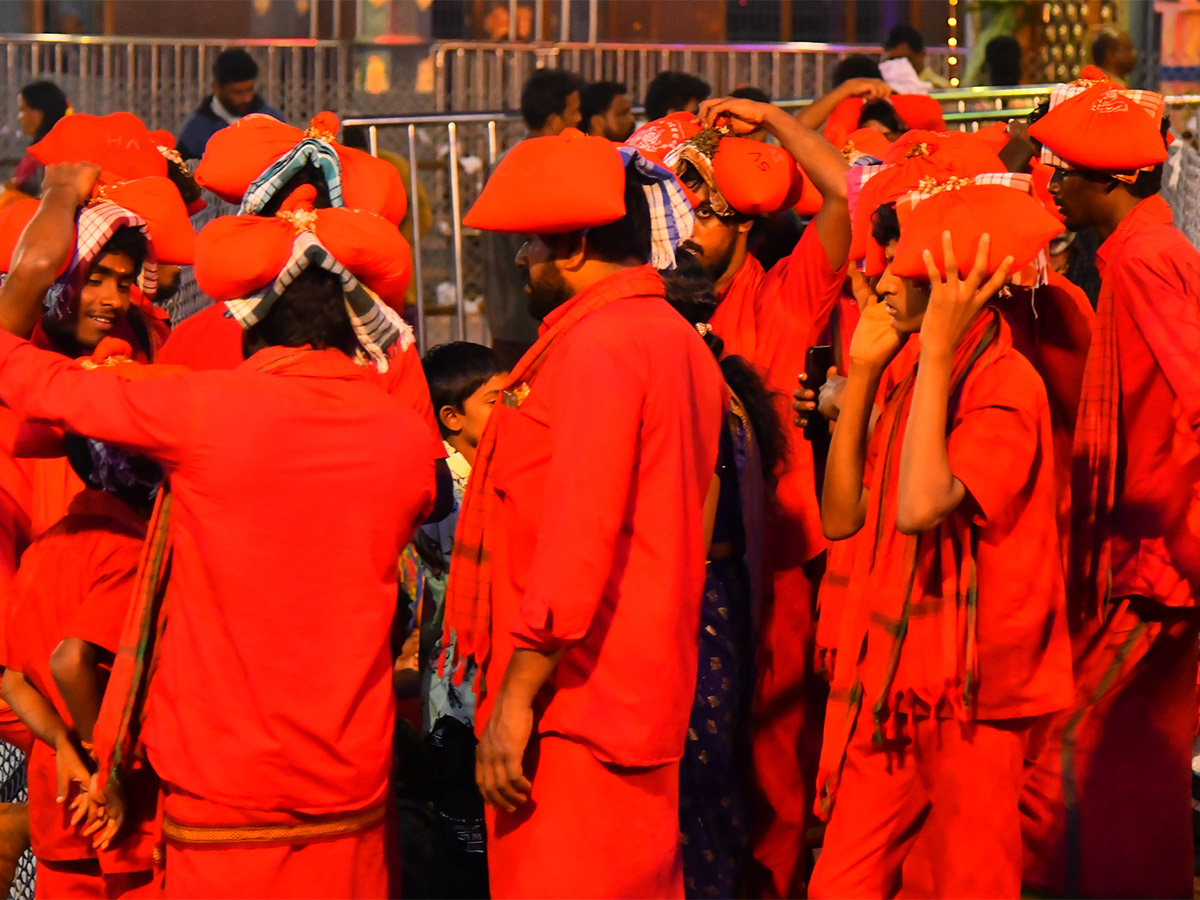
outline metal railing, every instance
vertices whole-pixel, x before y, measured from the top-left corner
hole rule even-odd
[[[524,125],[516,113],[497,112],[346,118],[343,124],[367,127],[371,150],[388,149],[417,162],[411,168],[410,198],[418,195],[418,183],[427,195],[436,224],[428,235],[412,234],[417,302],[415,325],[421,347],[448,339],[468,339],[481,328],[471,313],[495,293],[495,279],[505,277],[492,269],[505,261],[490,260],[486,235],[462,226],[462,215],[471,206],[501,154],[524,136]],[[993,121],[1028,115],[1053,87],[1045,85],[995,90],[978,88],[941,92],[931,95],[942,103],[948,127],[972,131]],[[1184,167],[1182,175],[1168,172],[1164,194],[1177,210],[1181,228],[1200,241],[1200,158],[1190,147],[1172,156]],[[1167,97],[1169,110],[1200,110],[1200,95]],[[808,104],[809,100],[783,100],[779,105],[793,110]],[[1191,190],[1196,199],[1185,196]]]
[[[409,109],[421,108],[414,88],[419,59],[426,55],[423,47],[306,40],[230,41],[181,38],[172,40],[52,35],[6,35],[0,49],[0,70],[4,71],[8,90],[0,92],[0,161],[11,166],[22,154],[28,139],[16,128],[17,92],[22,85],[37,79],[50,79],[64,89],[75,111],[102,114],[125,109],[138,115],[151,129],[164,128],[173,133],[211,90],[211,66],[217,54],[228,46],[243,46],[259,64],[258,92],[268,103],[281,111],[289,121],[303,123],[323,109],[367,113],[395,109],[399,104]],[[373,57],[388,70],[388,91],[372,93],[365,70]]]
[[[881,47],[869,45],[841,45],[800,42],[749,44],[536,43],[482,42],[438,42],[430,49],[435,69],[435,92],[438,112],[490,109],[518,109],[521,85],[538,68],[567,68],[589,81],[609,80],[626,83],[632,96],[641,100],[650,81],[662,71],[677,70],[697,75],[709,83],[715,95],[726,93],[743,84],[754,84],[775,98],[815,96],[828,89],[830,72],[837,62],[851,54],[880,55]],[[929,66],[943,75],[948,71],[947,58],[956,51],[948,48],[928,48]]]

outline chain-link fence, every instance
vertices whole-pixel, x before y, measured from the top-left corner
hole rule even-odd
[[[5,742],[0,741],[0,803],[8,803],[27,800],[27,791],[25,757],[20,750]],[[33,900],[36,866],[34,856],[27,849],[18,862],[16,873],[9,894],[9,900]]]

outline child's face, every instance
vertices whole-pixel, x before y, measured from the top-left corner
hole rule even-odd
[[[493,407],[505,382],[508,373],[500,373],[490,378],[463,402],[461,411],[448,406],[443,408],[442,413],[443,422],[451,431],[459,433],[454,437],[473,448],[477,446]]]

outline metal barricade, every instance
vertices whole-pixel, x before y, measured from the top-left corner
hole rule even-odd
[[[451,339],[488,340],[482,314],[497,279],[511,273],[497,274],[492,268],[508,264],[508,260],[490,260],[485,236],[462,225],[462,215],[471,206],[500,155],[524,136],[524,126],[516,113],[497,113],[346,118],[342,124],[367,127],[372,150],[387,149],[410,159],[410,198],[418,195],[418,185],[425,191],[435,222],[429,234],[414,233],[412,242],[417,303],[415,324],[421,349]],[[994,121],[1026,116],[1050,93],[1051,85],[1001,89],[978,88],[933,93],[943,106],[948,127],[973,131]],[[1181,229],[1200,247],[1200,154],[1178,141],[1164,179],[1164,195],[1176,209]],[[1167,97],[1168,109],[1200,109],[1200,96]],[[808,100],[783,100],[778,104],[791,110],[804,106]]]
[[[661,71],[677,70],[695,74],[709,83],[716,97],[744,84],[752,84],[768,92],[774,98],[815,96],[827,90],[832,69],[844,57],[854,54],[880,55],[881,47],[869,45],[838,45],[801,42],[748,44],[702,44],[582,43],[438,42],[431,49],[435,70],[435,89],[438,112],[519,108],[520,87],[533,71],[540,68],[567,68],[589,81],[610,80],[626,83],[633,98],[643,98],[648,84]],[[927,48],[928,64],[940,74],[948,73],[948,57],[956,52],[952,47]]]
[[[161,127],[173,133],[211,90],[211,67],[218,53],[230,45],[245,48],[256,60],[261,70],[257,84],[260,95],[290,121],[301,124],[323,109],[369,113],[398,108],[419,109],[423,99],[432,109],[432,96],[419,96],[415,89],[420,62],[425,56],[424,46],[357,44],[340,41],[289,40],[245,41],[8,35],[0,47],[0,66],[9,89],[0,93],[0,165],[11,167],[22,155],[28,140],[16,126],[17,92],[21,86],[36,79],[51,79],[64,90],[76,111],[99,114],[125,110],[135,113],[152,129]]]

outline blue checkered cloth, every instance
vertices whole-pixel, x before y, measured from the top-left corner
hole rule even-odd
[[[658,269],[675,269],[675,251],[679,244],[691,237],[694,226],[694,211],[673,173],[643,156],[636,148],[621,144],[618,148],[626,167],[632,162],[642,179],[644,192],[648,202],[651,221],[651,264]]]
[[[398,343],[401,350],[407,349],[414,341],[412,329],[398,314],[355,278],[311,232],[303,232],[296,236],[288,263],[272,283],[261,290],[242,298],[226,301],[226,306],[231,316],[247,329],[262,321],[287,287],[309,266],[317,266],[339,277],[343,285],[346,309],[362,351],[374,362],[380,372],[388,370],[388,350]]]
[[[344,207],[340,161],[332,145],[318,138],[305,138],[269,167],[248,187],[239,210],[240,214],[260,214],[285,184],[309,164],[313,165],[322,176],[327,186],[331,207]]]
[[[146,221],[138,215],[107,200],[99,200],[82,207],[76,216],[76,238],[71,258],[65,270],[47,291],[43,303],[44,313],[48,318],[60,320],[69,316],[72,303],[78,296],[88,271],[104,246],[121,227],[136,227],[146,238],[147,245],[143,263],[137,278],[138,287],[147,299],[153,300],[157,290],[157,262]]]

